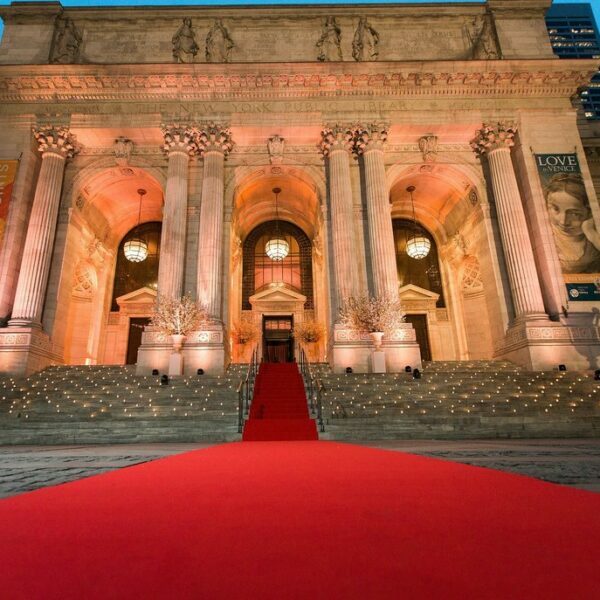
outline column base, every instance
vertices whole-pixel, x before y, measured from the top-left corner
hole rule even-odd
[[[374,369],[377,364],[373,360],[373,343],[368,333],[351,330],[335,324],[330,365],[334,373],[343,373],[349,367],[357,373],[381,372]],[[390,336],[384,336],[381,350],[385,355],[385,365],[387,372],[403,372],[406,366],[422,369],[420,349],[416,341],[416,335],[411,323],[403,323],[401,328],[397,330]]]
[[[224,375],[226,364],[226,357],[224,343],[223,328],[217,325],[212,325],[201,331],[196,331],[189,334],[184,344],[181,354],[183,362],[183,374],[188,375],[196,374],[198,369],[202,368],[207,375]],[[142,336],[142,343],[138,351],[136,374],[140,375],[149,374],[156,368],[162,373],[168,373],[173,349],[171,341],[155,331],[146,329]]]
[[[25,326],[15,326],[11,320],[11,325],[7,328],[0,330],[0,372],[20,376],[26,376],[50,366],[64,363],[62,356],[54,351],[49,337],[37,324]]]
[[[529,370],[556,370],[559,364],[563,364],[570,370],[594,370],[600,367],[600,327],[587,324],[567,324],[560,322],[523,319],[513,324],[508,330],[503,343],[496,350],[494,358],[511,361]]]

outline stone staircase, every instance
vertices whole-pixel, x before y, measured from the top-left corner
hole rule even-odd
[[[326,365],[315,366],[313,373],[322,379],[326,388],[323,398],[325,433],[320,434],[321,439],[343,440],[521,438],[600,437],[600,382],[594,381],[590,372],[529,372],[520,370],[511,363],[473,361],[469,362],[437,362],[424,365],[421,379],[414,379],[410,373],[384,374],[333,374]],[[52,367],[26,378],[0,377],[0,444],[79,444],[157,442],[220,442],[240,439],[237,429],[237,386],[247,367],[232,365],[224,377],[192,376],[172,378],[168,386],[162,386],[158,376],[135,376],[133,367],[75,366]]]
[[[223,377],[193,376],[171,378],[169,385],[161,385],[159,376],[135,376],[133,367],[87,366],[62,366],[49,368],[26,379],[4,377],[0,382],[0,444],[81,444],[149,442],[219,442],[240,439],[237,429],[237,385],[241,377],[241,371],[235,367]]]
[[[590,372],[530,372],[521,370],[508,362],[486,361],[460,362],[437,362],[424,365],[421,379],[414,379],[410,373],[384,374],[333,374],[322,371],[320,375],[325,386],[323,409],[326,430],[321,439],[350,440],[519,438],[600,437],[600,381],[594,381]]]

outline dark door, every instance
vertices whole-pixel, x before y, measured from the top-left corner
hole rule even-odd
[[[138,349],[141,344],[142,334],[145,326],[149,324],[150,319],[145,317],[143,318],[130,318],[128,343],[126,364],[137,364],[137,359]]]
[[[419,345],[422,360],[427,361],[431,361],[431,354],[429,342],[427,322],[427,315],[412,314],[414,315],[406,315],[406,321],[412,324],[416,334],[416,340]]]
[[[263,316],[263,360],[266,362],[292,362],[294,359],[294,347],[292,335],[293,321],[293,317],[291,316]]]

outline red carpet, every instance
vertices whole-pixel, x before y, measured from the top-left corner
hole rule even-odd
[[[309,418],[307,403],[303,382],[296,363],[261,363],[255,384],[254,395],[248,419],[244,427],[243,436],[244,441],[318,440],[315,420]]]
[[[248,443],[235,443],[192,452],[0,501],[0,597],[10,599],[240,599],[460,599],[597,599],[600,582],[600,495],[480,468],[411,455],[327,442]]]

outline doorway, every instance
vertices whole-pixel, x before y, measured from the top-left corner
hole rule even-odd
[[[137,358],[138,350],[141,344],[144,327],[148,325],[151,319],[147,317],[138,317],[136,318],[130,318],[129,323],[129,328],[128,343],[126,359],[126,364],[137,364]]]
[[[294,362],[294,346],[292,334],[293,324],[293,318],[290,314],[289,316],[263,316],[263,361],[273,363]]]
[[[427,321],[427,316],[424,314],[410,314],[405,317],[405,321],[412,324],[416,334],[416,340],[420,348],[421,358],[424,361],[431,361],[431,353],[429,341]]]

